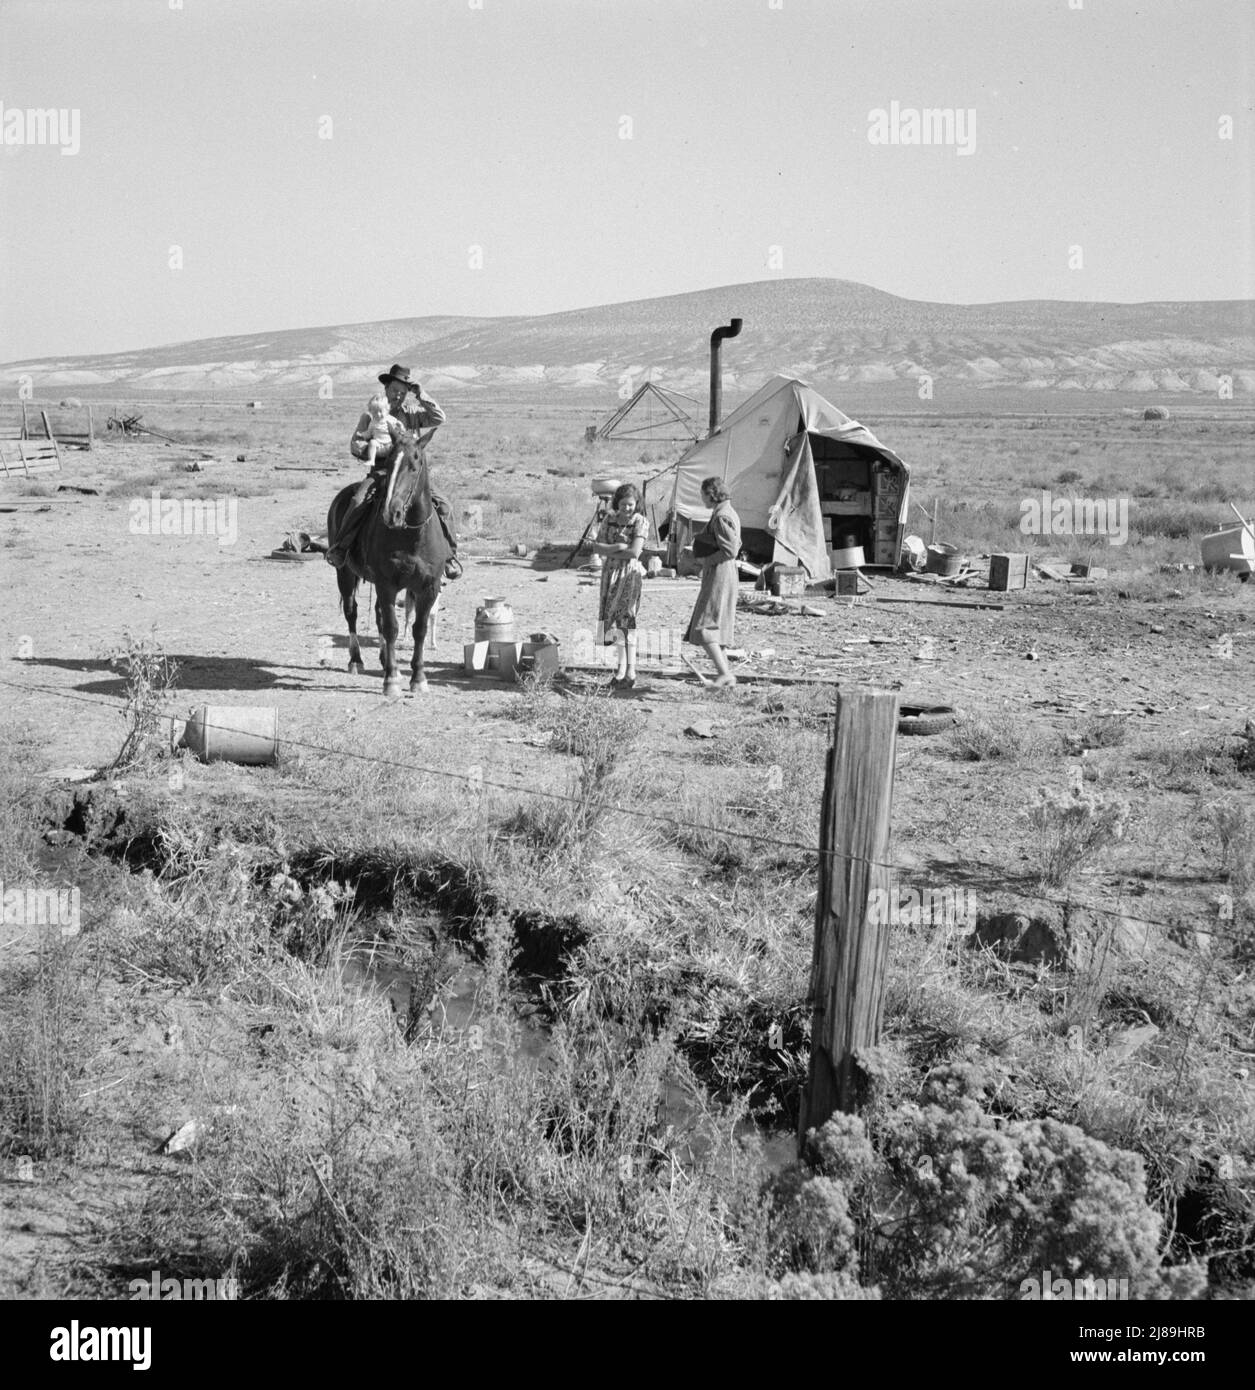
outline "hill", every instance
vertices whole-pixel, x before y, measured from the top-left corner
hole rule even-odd
[[[434,389],[451,385],[604,387],[649,370],[656,381],[700,395],[708,374],[708,332],[734,315],[745,319],[744,333],[724,349],[727,385],[750,390],[776,371],[828,382],[880,383],[920,378],[974,387],[1217,394],[1223,376],[1231,378],[1234,395],[1255,394],[1255,300],[1125,304],[1046,300],[960,305],[909,300],[854,282],[835,279],[779,279],[531,317],[425,317],[208,339],[124,353],[42,358],[4,365],[6,374],[30,373],[43,386],[121,385],[129,389],[284,389],[309,386],[328,373],[337,384],[368,383],[391,361],[410,362]]]

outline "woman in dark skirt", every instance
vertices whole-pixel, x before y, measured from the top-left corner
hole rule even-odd
[[[736,685],[736,677],[731,673],[723,648],[733,641],[738,584],[737,557],[741,548],[741,526],[722,480],[717,477],[704,479],[701,490],[703,499],[713,510],[707,527],[694,540],[694,556],[703,560],[700,588],[685,640],[703,647],[711,658],[718,673],[713,685],[721,688]]]

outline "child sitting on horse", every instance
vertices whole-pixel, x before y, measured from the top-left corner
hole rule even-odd
[[[387,477],[387,463],[402,431],[401,423],[391,414],[387,396],[381,392],[372,396],[368,402],[365,419],[369,421],[366,433],[363,460],[368,466],[367,474],[355,491],[347,515],[356,520],[362,517],[362,508],[373,485]],[[348,545],[342,540],[329,550],[325,557],[330,564],[339,568],[347,553]],[[344,535],[357,534],[355,525],[351,530],[346,526]]]
[[[367,412],[370,418],[370,426],[364,460],[370,469],[374,468],[377,459],[388,455],[395,444],[401,429],[400,423],[391,413],[387,397],[383,392],[372,395],[367,405]]]

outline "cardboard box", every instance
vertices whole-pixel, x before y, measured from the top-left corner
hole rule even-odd
[[[502,680],[521,680],[526,674],[554,675],[562,670],[559,645],[555,642],[538,643],[526,641],[518,644],[502,644],[499,674]]]
[[[518,663],[525,643],[519,642],[481,641],[464,644],[464,668],[467,674],[478,674],[512,679],[514,670]]]
[[[1023,589],[1027,587],[1028,579],[1028,555],[1024,553],[994,553],[990,558],[989,589],[995,591],[1005,591]]]

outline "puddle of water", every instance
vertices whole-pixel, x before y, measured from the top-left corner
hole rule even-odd
[[[483,986],[483,967],[467,959],[440,990],[427,1013],[436,1034],[462,1036],[472,1047],[473,1028],[482,1027],[488,1032],[480,998]],[[351,956],[344,966],[343,977],[346,983],[376,990],[387,995],[399,1017],[408,1017],[414,985],[414,974],[391,959],[363,945],[361,951]],[[543,1030],[525,1020],[516,1020],[511,1030],[508,1044],[495,1046],[504,1061],[539,1062],[547,1054],[548,1043]]]
[[[660,1119],[663,1130],[670,1128],[675,1149],[682,1161],[700,1162],[714,1143],[712,1128],[716,1121],[708,1116],[686,1086],[667,1079],[660,1094]],[[483,985],[483,968],[466,959],[441,991],[427,1015],[436,1034],[462,1036],[470,1045],[471,1031],[485,1019],[479,1000]],[[408,1014],[414,983],[414,974],[363,942],[358,952],[345,963],[345,982],[387,994],[400,1018]],[[796,1136],[791,1131],[769,1130],[747,1117],[736,1124],[735,1138],[757,1142],[764,1170],[775,1174],[796,1162]],[[496,1041],[492,1049],[501,1064],[541,1063],[548,1055],[549,1043],[544,1029],[525,1020],[516,1021],[505,1044]]]
[[[797,1162],[797,1136],[791,1132],[775,1131],[763,1129],[750,1120],[745,1120],[737,1129],[738,1137],[748,1137],[755,1134],[761,1142],[765,1168],[772,1173],[780,1172]]]
[[[663,1085],[661,1115],[663,1126],[671,1128],[676,1148],[681,1156],[698,1163],[706,1156],[713,1144],[712,1126],[717,1122],[705,1113],[699,1102],[684,1085],[668,1080]],[[751,1143],[756,1141],[765,1171],[776,1173],[792,1165],[797,1159],[796,1135],[791,1132],[764,1128],[749,1116],[736,1123],[733,1132],[735,1139]]]

